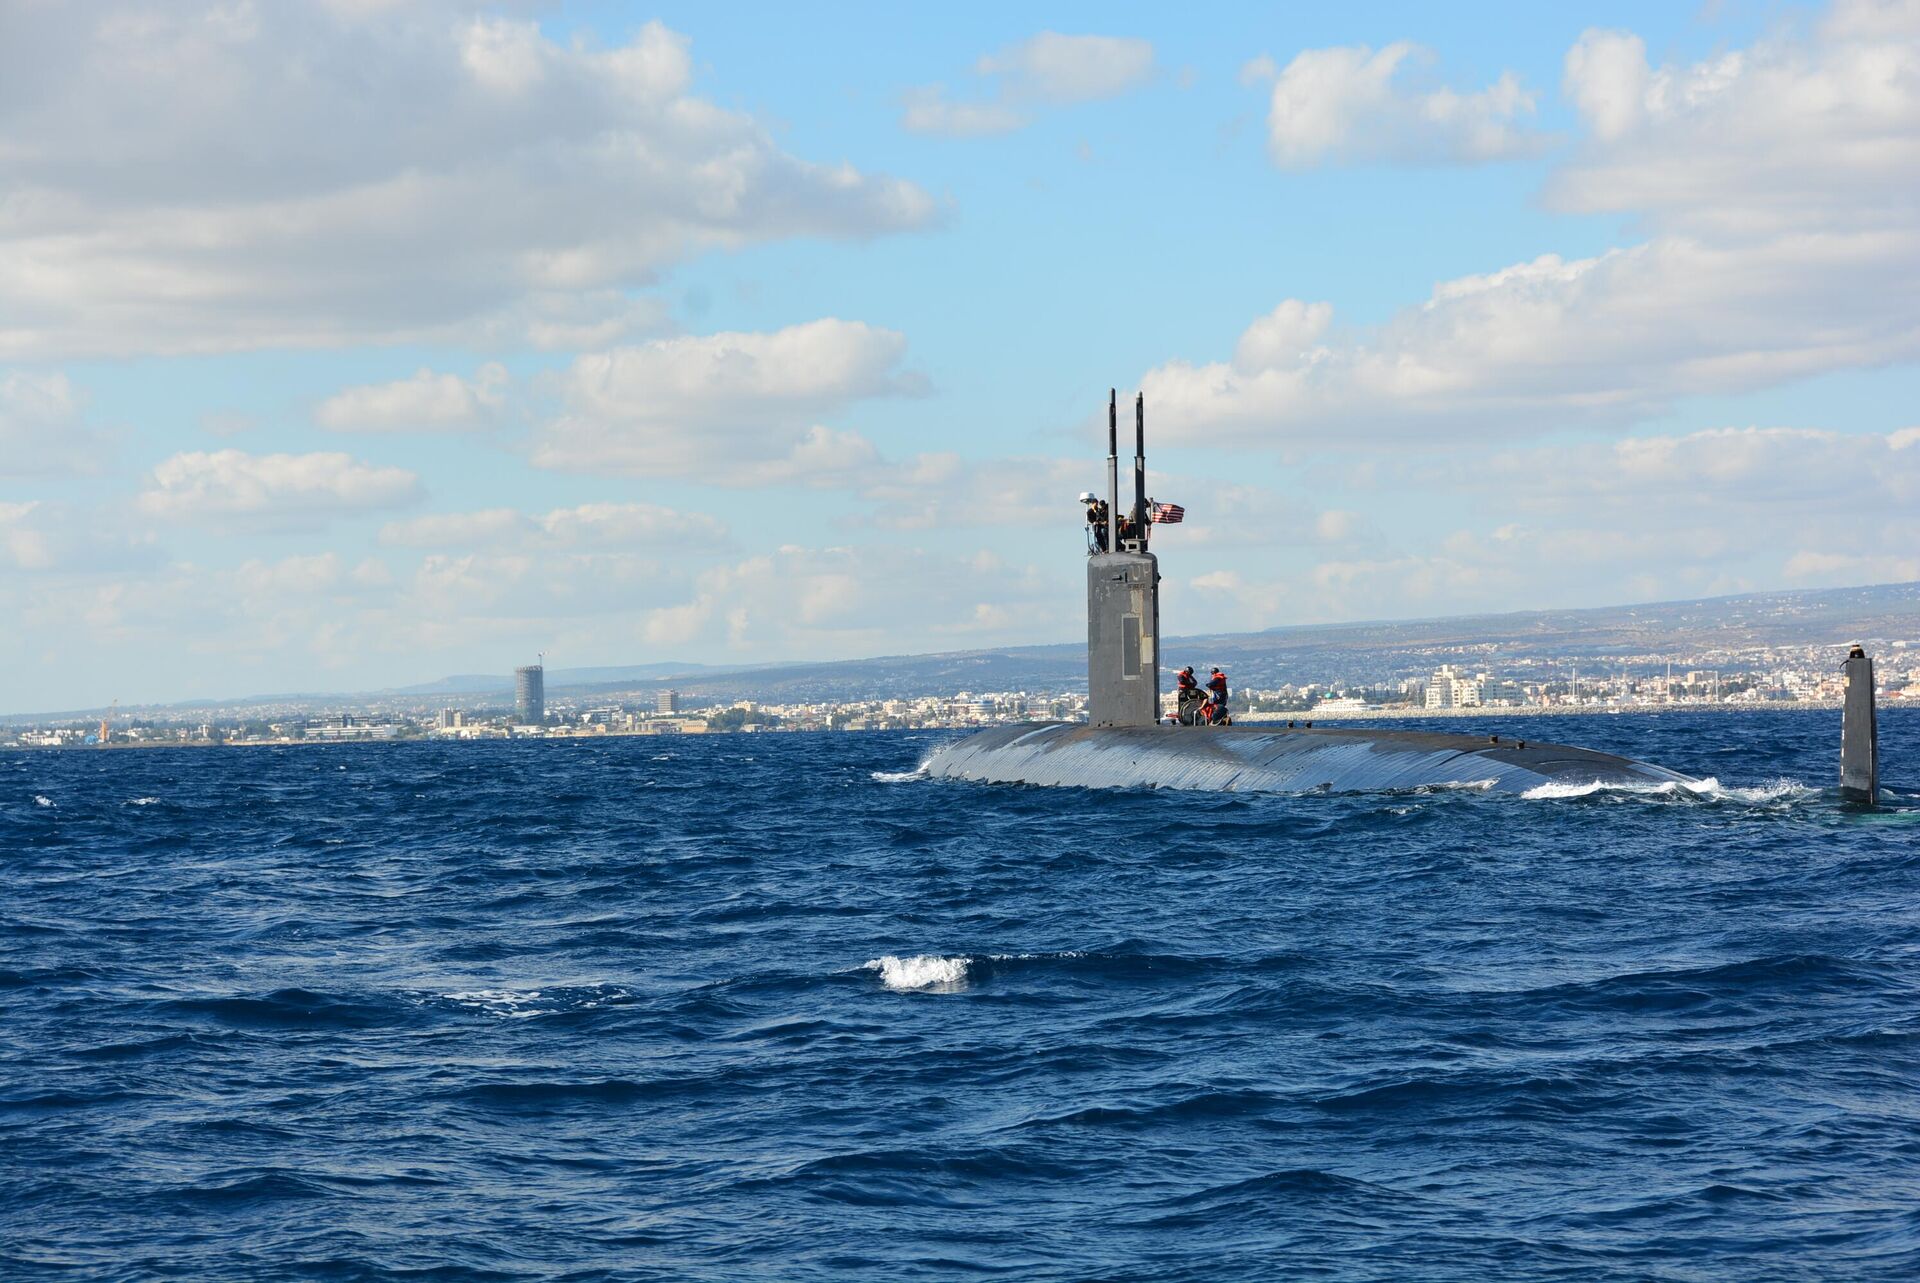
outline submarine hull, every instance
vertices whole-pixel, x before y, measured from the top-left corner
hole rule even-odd
[[[1377,791],[1450,786],[1478,786],[1521,793],[1546,784],[1656,785],[1697,783],[1692,778],[1658,766],[1576,747],[1445,733],[1329,728],[1274,729],[1269,727],[1190,728],[1162,726],[1100,727],[1074,723],[1008,725],[985,730],[937,750],[924,767],[931,776],[999,783],[1098,788],[1138,787],[1280,793]]]

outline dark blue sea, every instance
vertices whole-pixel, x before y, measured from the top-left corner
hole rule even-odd
[[[1920,805],[1920,715],[1882,711],[1883,774],[1906,798],[1877,815],[1844,810],[1835,797],[1838,713],[1623,716],[1520,721],[1511,730],[1643,757],[1719,782],[1708,789],[1519,797],[1466,791],[1302,797],[1051,790],[927,781],[912,772],[940,736],[902,733],[0,754],[0,1274],[8,1279],[649,1280],[1909,1280],[1920,1277]]]

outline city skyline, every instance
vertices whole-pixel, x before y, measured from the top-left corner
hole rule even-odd
[[[1615,5],[1600,14],[1400,6],[1276,17],[1248,7],[1187,25],[1145,6],[958,13],[763,13],[750,22],[693,7],[315,4],[7,6],[0,14],[0,267],[0,611],[0,708],[25,711],[304,689],[374,689],[549,659],[569,668],[678,659],[733,665],[1053,643],[1081,628],[1078,490],[1099,490],[1106,388],[1145,392],[1152,491],[1189,514],[1160,538],[1169,634],[1920,579],[1920,289],[1920,5]]]

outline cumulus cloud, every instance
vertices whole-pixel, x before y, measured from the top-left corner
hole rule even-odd
[[[103,434],[86,421],[84,396],[62,372],[38,373],[17,370],[0,372],[0,477],[22,477],[95,472],[109,446]]]
[[[379,540],[385,545],[442,550],[513,547],[536,549],[656,547],[722,552],[730,548],[730,537],[724,524],[707,514],[686,512],[647,503],[590,503],[534,515],[504,508],[462,513],[428,515],[384,525]]]
[[[1535,112],[1535,96],[1509,71],[1482,89],[1465,93],[1445,86],[1422,88],[1409,83],[1414,68],[1433,60],[1431,51],[1403,40],[1377,50],[1363,45],[1304,50],[1278,72],[1264,55],[1241,70],[1243,84],[1272,77],[1268,119],[1268,152],[1276,166],[1298,170],[1329,162],[1403,161],[1432,164],[1487,162],[1538,151],[1544,139],[1523,122]]]
[[[1694,64],[1650,66],[1642,39],[1628,32],[1589,30],[1566,55],[1564,87],[1589,132],[1585,147],[1549,184],[1548,198],[1558,208],[1581,212],[1634,212],[1661,232],[1731,242],[1780,241],[1790,252],[1796,239],[1830,235],[1878,239],[1877,252],[1911,262],[1914,227],[1913,174],[1920,171],[1920,7],[1859,0],[1838,5],[1811,31],[1790,30],[1745,48]]]
[[[1154,48],[1144,39],[1094,35],[1070,35],[1045,31],[977,60],[973,71],[990,86],[986,97],[955,100],[948,97],[945,85],[921,86],[905,94],[901,125],[911,132],[962,137],[1010,133],[1029,124],[1035,106],[1073,104],[1116,97],[1148,83],[1154,74]]]
[[[218,529],[279,530],[315,527],[336,516],[390,509],[416,501],[423,494],[417,476],[403,468],[374,466],[337,452],[256,455],[229,449],[212,452],[190,452],[174,455],[156,466],[137,502],[140,511],[154,518]]]
[[[1342,332],[1326,305],[1290,299],[1249,326],[1229,360],[1165,362],[1142,379],[1160,420],[1177,439],[1279,445],[1303,440],[1356,446],[1630,424],[1690,395],[1744,392],[1830,371],[1895,363],[1920,357],[1920,206],[1911,199],[1911,175],[1920,171],[1920,21],[1909,7],[1843,5],[1823,24],[1689,67],[1649,68],[1637,36],[1589,31],[1568,55],[1567,88],[1588,128],[1579,152],[1549,181],[1548,198],[1563,209],[1636,212],[1654,234],[1641,243],[1578,259],[1552,255],[1436,284],[1427,298],[1376,326]]]
[[[349,387],[324,400],[316,409],[314,418],[321,427],[340,432],[456,432],[477,430],[492,425],[504,407],[508,373],[499,363],[486,363],[472,379],[422,368],[409,378],[378,384]]]
[[[811,419],[865,398],[917,393],[925,387],[922,377],[898,370],[907,343],[901,334],[855,322],[825,319],[770,332],[721,334],[670,339],[580,357],[556,380],[563,411],[540,428],[533,443],[532,462],[543,468],[660,477],[692,476],[713,484],[752,485],[786,481],[820,484],[842,482],[879,458],[874,447],[858,434],[820,426]]]
[[[185,352],[498,335],[505,326],[548,344],[583,325],[609,341],[648,321],[620,293],[699,251],[803,235],[861,239],[923,225],[934,215],[933,201],[913,184],[789,156],[757,121],[696,96],[687,40],[654,22],[614,49],[550,39],[533,23],[448,2],[378,7],[283,3],[206,8],[94,3],[14,7],[0,59],[0,189],[0,358]]]

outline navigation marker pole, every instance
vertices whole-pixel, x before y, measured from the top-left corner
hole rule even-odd
[[[1873,662],[1857,644],[1843,665],[1844,684],[1840,778],[1840,791],[1843,801],[1873,806],[1877,805],[1877,730],[1874,697]]]

